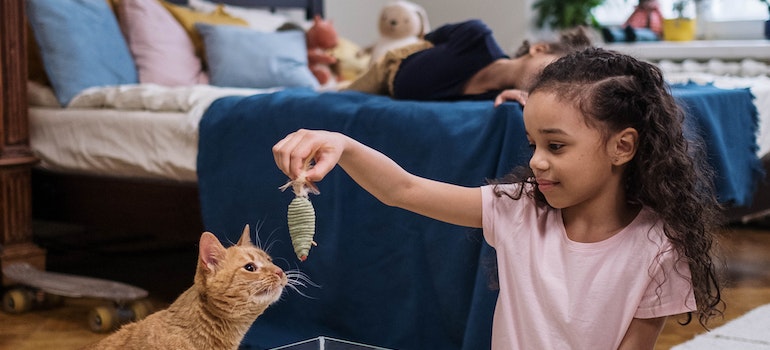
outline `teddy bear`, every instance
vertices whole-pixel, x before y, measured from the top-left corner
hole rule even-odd
[[[337,58],[330,53],[338,44],[338,36],[331,20],[323,20],[320,16],[316,15],[313,20],[313,24],[306,32],[306,40],[308,55],[308,62],[310,70],[322,86],[335,80],[335,74],[332,67],[337,63]]]
[[[374,65],[387,51],[410,44],[414,43],[422,39],[425,34],[429,32],[430,27],[426,11],[422,6],[406,0],[394,0],[385,4],[381,10],[378,25],[379,37],[373,46],[365,50],[370,56],[370,66]]]

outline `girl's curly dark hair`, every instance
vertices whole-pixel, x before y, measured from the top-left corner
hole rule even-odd
[[[683,133],[684,113],[671,94],[660,70],[655,66],[623,54],[599,48],[589,48],[561,58],[545,68],[536,80],[529,94],[544,92],[552,93],[560,99],[576,106],[586,118],[586,123],[602,131],[605,137],[629,127],[636,129],[639,134],[637,153],[627,166],[624,180],[626,195],[630,203],[645,205],[653,209],[663,221],[665,234],[689,266],[696,300],[699,322],[705,327],[710,318],[723,314],[724,304],[721,297],[721,285],[713,249],[716,241],[716,231],[722,223],[722,210],[716,198],[712,180],[713,172],[707,163],[701,142],[687,140]],[[500,182],[534,182],[531,170],[518,170]],[[521,186],[534,189],[532,195],[540,205],[547,205],[543,196],[534,186]]]

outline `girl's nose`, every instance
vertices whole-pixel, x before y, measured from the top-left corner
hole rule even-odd
[[[534,170],[538,170],[542,171],[547,169],[548,168],[548,164],[547,160],[543,157],[541,153],[536,150],[533,154],[530,160],[529,164],[530,168]]]

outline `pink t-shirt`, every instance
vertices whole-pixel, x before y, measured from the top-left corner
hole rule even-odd
[[[594,243],[583,243],[572,241],[566,236],[560,209],[538,208],[533,199],[525,195],[518,201],[505,196],[497,197],[494,193],[494,186],[486,186],[482,189],[483,211],[483,230],[486,241],[496,249],[500,289],[493,320],[492,349],[617,349],[633,318],[652,318],[677,314],[695,310],[696,305],[690,280],[690,270],[685,262],[676,263],[678,255],[664,234],[657,215],[645,207],[628,226],[610,238]],[[500,186],[512,191],[517,185]]]

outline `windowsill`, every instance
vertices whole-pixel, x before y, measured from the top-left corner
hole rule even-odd
[[[760,61],[770,62],[770,40],[694,40],[678,42],[670,41],[623,43],[612,43],[604,44],[605,48],[629,54],[640,59],[651,60],[658,60],[662,59],[677,60],[691,59],[700,60],[718,59],[725,60],[740,60],[748,58]]]

